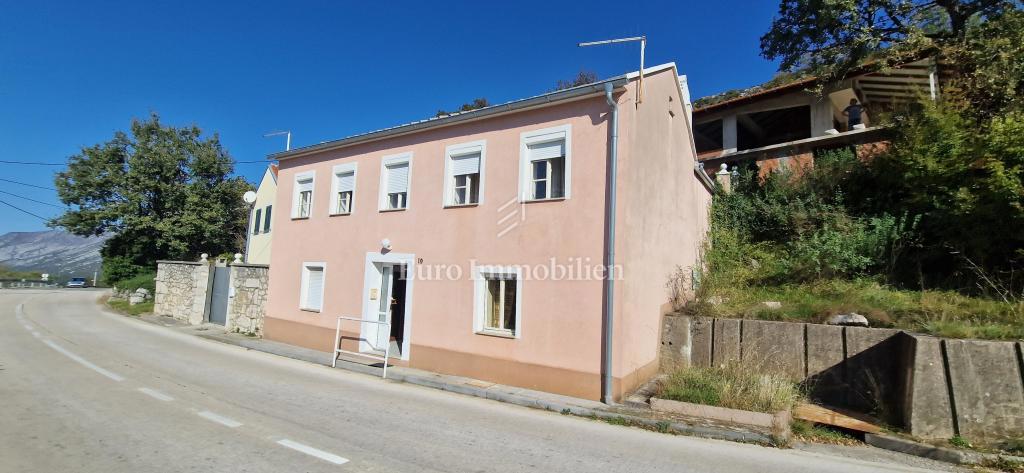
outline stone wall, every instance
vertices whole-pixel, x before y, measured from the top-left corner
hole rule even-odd
[[[663,321],[661,367],[665,371],[688,366],[703,367],[734,361],[755,364],[759,370],[782,373],[804,383],[811,398],[824,404],[872,414],[893,425],[905,427],[912,435],[924,438],[949,438],[959,434],[969,439],[1024,435],[1024,381],[1020,343],[971,340],[950,340],[905,333],[897,330],[734,319],[716,319],[668,314]]]
[[[155,281],[154,313],[158,315],[166,315],[193,325],[201,324],[207,319],[208,303],[209,299],[208,294],[211,283],[212,271],[209,263],[174,261],[158,261],[157,275]]]
[[[226,330],[229,331],[261,336],[263,331],[263,323],[268,284],[269,267],[265,265],[231,264],[231,284],[226,322]]]

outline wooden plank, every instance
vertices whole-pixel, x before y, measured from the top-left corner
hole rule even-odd
[[[812,404],[803,404],[796,406],[793,410],[793,416],[796,418],[822,424],[830,425],[852,430],[870,433],[876,433],[880,431],[880,427],[877,422],[865,416],[841,412],[824,407]]]

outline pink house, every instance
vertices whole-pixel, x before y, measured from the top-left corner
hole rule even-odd
[[[390,322],[390,326],[344,321],[343,347],[370,353],[389,345],[398,365],[592,399],[616,400],[657,373],[661,316],[670,308],[667,281],[678,268],[695,266],[706,230],[711,183],[697,170],[687,102],[674,63],[645,70],[640,104],[637,100],[638,73],[508,103],[394,127],[272,155],[280,163],[271,272],[264,331],[266,338],[331,352],[338,316]]]

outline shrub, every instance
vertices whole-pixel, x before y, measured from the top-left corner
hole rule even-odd
[[[113,285],[119,289],[133,292],[140,288],[146,288],[152,295],[155,291],[155,274],[151,273],[147,273],[145,274],[141,274],[125,280],[115,282]]]
[[[147,269],[132,262],[130,258],[122,256],[109,256],[103,258],[102,265],[102,279],[103,283],[109,286],[114,286],[117,282],[129,280],[145,272]]]

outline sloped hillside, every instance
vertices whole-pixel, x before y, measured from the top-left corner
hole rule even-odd
[[[11,232],[0,236],[0,264],[13,270],[46,272],[57,277],[92,277],[93,273],[99,269],[101,260],[100,250],[106,238],[99,237],[87,238],[77,236],[58,230],[35,232]]]

